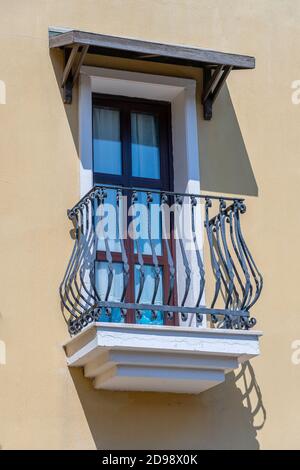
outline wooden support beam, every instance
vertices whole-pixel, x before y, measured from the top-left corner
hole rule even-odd
[[[79,45],[74,45],[71,50],[71,52],[70,53],[69,49],[64,48],[65,54],[65,59],[67,58],[65,65],[64,71],[63,73],[61,87],[64,87],[68,79],[74,63],[75,57],[76,59],[77,52],[79,48]]]
[[[214,86],[217,82],[222,72],[224,67],[223,65],[219,65],[214,71],[210,78],[205,85],[205,87],[203,86],[202,102],[204,103],[206,101]]]
[[[78,60],[75,67],[74,66],[73,81],[73,85],[75,83],[80,72],[80,69],[83,63],[85,57],[88,51],[89,46],[88,45],[84,45],[86,46],[83,46]]]
[[[72,63],[70,59],[71,54],[71,50],[69,48],[65,48],[64,51],[65,63],[65,67],[63,75],[62,85],[63,93],[63,100],[65,104],[70,104],[72,101]],[[68,70],[68,75],[66,72],[67,68]]]
[[[75,45],[71,48],[64,48],[65,60],[65,68],[63,74],[62,81],[61,85],[63,89],[63,96],[65,104],[72,104],[72,93],[74,84],[76,81],[80,72],[81,65],[83,64],[84,59],[89,47],[88,45],[80,46],[81,45]],[[78,53],[81,46],[81,51]]]
[[[232,69],[232,67],[230,66],[226,66],[224,69],[224,70],[221,77],[217,83],[214,89],[212,99],[212,103],[214,103],[224,83],[225,83],[228,76]]]
[[[202,100],[204,116],[204,120],[211,120],[212,116],[212,107],[221,89],[233,67],[228,65],[226,66],[219,66],[212,72],[210,68],[203,68],[203,89]]]

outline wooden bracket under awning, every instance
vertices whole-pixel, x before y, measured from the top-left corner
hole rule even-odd
[[[203,86],[202,99],[204,118],[206,120],[210,120],[212,117],[212,107],[214,102],[233,67],[229,65],[220,65],[215,69],[213,69],[204,67],[203,76]]]
[[[158,43],[120,37],[111,36],[74,30],[61,33],[49,34],[49,49],[64,49],[65,63],[61,85],[63,89],[64,103],[72,104],[72,91],[79,74],[81,66],[87,53],[146,61],[156,62],[203,68],[203,84],[202,101],[205,120],[211,120],[213,105],[230,72],[234,70],[251,69],[255,68],[255,58],[251,56],[227,53],[192,47]]]
[[[63,73],[62,79],[61,86],[63,90],[64,103],[68,104],[72,104],[72,94],[73,86],[79,74],[81,65],[83,64],[84,59],[89,47],[88,45],[79,46],[77,43],[70,48],[64,48],[65,60],[65,67]]]

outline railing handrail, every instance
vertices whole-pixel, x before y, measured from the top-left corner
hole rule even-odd
[[[156,194],[162,194],[175,197],[178,196],[185,197],[202,199],[207,200],[209,199],[214,200],[221,200],[235,202],[233,201],[243,202],[246,200],[242,197],[238,196],[234,197],[230,196],[225,196],[221,195],[219,196],[215,194],[211,195],[207,194],[185,193],[178,191],[169,191],[165,190],[148,188],[144,188],[133,186],[110,185],[100,184],[96,184],[68,211],[71,212],[75,210],[90,197],[91,194],[98,189],[114,190],[133,191],[144,193],[150,192]]]

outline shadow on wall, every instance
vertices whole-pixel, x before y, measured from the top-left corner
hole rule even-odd
[[[263,427],[266,419],[266,412],[263,405],[261,393],[251,365],[247,362],[241,368],[237,374],[231,373],[227,376],[225,383],[199,395],[186,395],[133,392],[110,392],[95,390],[90,379],[84,379],[82,369],[69,369],[72,377],[97,449],[229,449],[259,449],[259,444],[256,438],[257,431]]]
[[[226,193],[253,196],[258,196],[258,188],[251,164],[228,89],[226,84],[222,90],[215,103],[213,109],[213,116],[211,121],[207,121],[201,120],[199,124],[200,169],[201,179],[201,188],[203,192],[210,191],[208,192]],[[198,111],[198,115],[202,117],[202,106]]]
[[[53,72],[57,85],[58,89],[59,101],[61,105],[64,109],[68,122],[70,130],[76,150],[76,156],[79,160],[79,139],[78,116],[78,107],[77,103],[78,97],[78,87],[74,85],[73,92],[73,98],[72,105],[68,105],[64,104],[63,99],[62,89],[60,85],[62,80],[62,76],[64,68],[64,55],[62,51],[50,50],[49,52],[49,56],[52,64]]]

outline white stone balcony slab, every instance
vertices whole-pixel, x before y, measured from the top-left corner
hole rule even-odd
[[[111,323],[102,323],[98,322],[91,324],[79,333],[64,345],[69,367],[83,367],[85,376],[93,379],[95,388],[105,390],[167,392],[196,394],[208,389],[224,381],[226,373],[238,367],[240,363],[259,355],[259,338],[262,332],[251,330],[212,329],[201,328]]]

